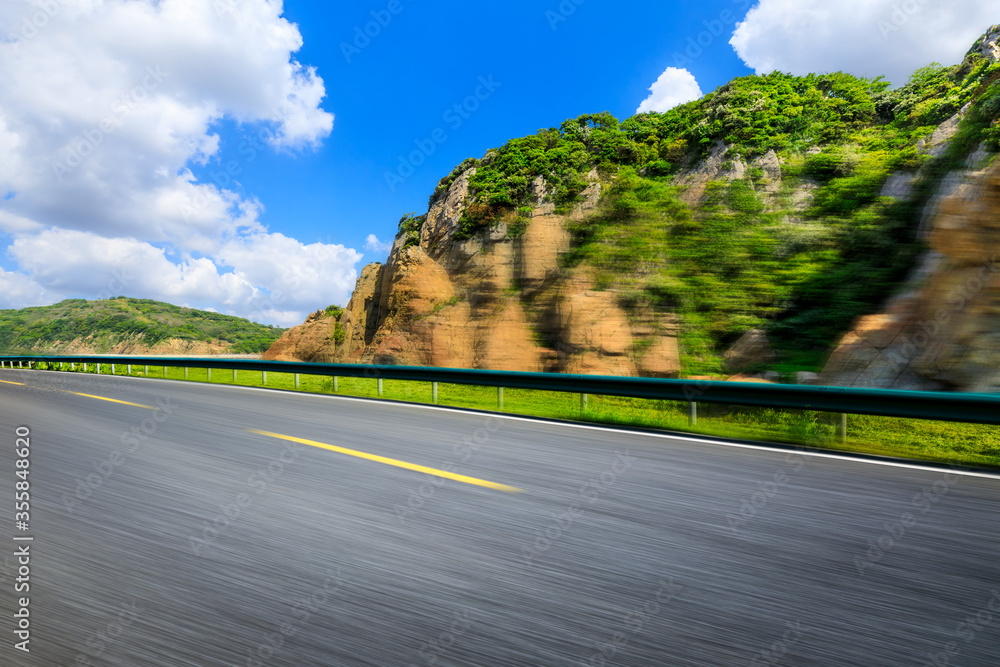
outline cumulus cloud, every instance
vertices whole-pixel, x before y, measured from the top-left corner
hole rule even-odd
[[[373,234],[369,234],[366,240],[365,249],[376,254],[384,254],[389,252],[392,247],[392,242],[382,242]]]
[[[342,303],[356,281],[354,265],[362,259],[361,253],[338,244],[316,242],[309,245],[277,233],[255,233],[228,240],[214,258],[188,256],[178,257],[169,249],[131,238],[110,238],[79,230],[48,229],[41,233],[16,239],[8,252],[31,278],[15,273],[0,274],[0,290],[9,291],[30,306],[53,302],[54,296],[81,292],[96,298],[110,298],[121,294],[138,295],[190,307],[210,308],[284,326],[297,324],[319,304]]]
[[[668,67],[649,88],[651,94],[638,106],[637,113],[642,113],[654,111],[663,112],[681,104],[701,98],[703,94],[695,78],[688,70],[674,67]]]
[[[874,77],[882,74],[896,86],[905,83],[914,70],[936,61],[946,65],[960,62],[975,39],[997,20],[996,5],[978,0],[843,0],[833,3],[823,0],[760,0],[737,26],[730,43],[742,60],[759,74],[777,70],[794,74],[817,72],[844,71],[860,76]]]
[[[0,294],[7,301],[25,306],[32,306],[47,305],[58,299],[57,295],[48,291],[25,274],[17,272],[9,272],[0,270]]]
[[[260,218],[264,208],[255,198],[238,195],[229,184],[198,182],[189,167],[209,163],[219,154],[218,124],[225,120],[264,130],[262,146],[291,151],[315,149],[332,130],[334,116],[321,108],[326,88],[316,70],[294,59],[303,42],[297,27],[283,18],[280,0],[23,0],[0,4],[0,186],[0,231],[14,238],[6,253],[18,262],[18,270],[0,275],[0,307],[16,307],[67,296],[98,297],[124,266],[133,276],[128,288],[111,291],[217,307],[238,315],[262,314],[297,321],[319,301],[344,302],[353,285],[359,253],[332,243],[306,243],[269,231]],[[330,265],[289,274],[293,263],[320,259]],[[262,311],[252,300],[275,293],[283,295]],[[303,303],[291,294],[295,290],[312,298]]]

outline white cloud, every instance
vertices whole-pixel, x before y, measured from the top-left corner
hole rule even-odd
[[[345,301],[356,280],[355,264],[361,260],[361,254],[341,245],[318,242],[306,245],[280,234],[256,233],[227,241],[215,258],[187,256],[171,259],[169,251],[132,238],[109,238],[83,231],[48,229],[39,234],[14,240],[9,253],[32,278],[12,273],[0,275],[0,290],[7,284],[24,299],[33,298],[37,306],[40,299],[58,300],[72,293],[85,293],[101,299],[122,295],[136,295],[191,307],[207,308],[286,326],[301,323],[305,315],[318,307]]]
[[[59,300],[58,295],[52,293],[22,273],[0,270],[0,293],[6,301],[24,306],[35,306],[48,305]]]
[[[652,112],[650,111],[664,112],[676,106],[701,98],[703,94],[694,76],[686,69],[681,69],[674,67],[668,67],[649,88],[651,95],[643,101],[637,109],[637,113]]]
[[[229,181],[197,182],[188,165],[211,164],[220,149],[216,125],[227,118],[264,137],[260,147],[292,151],[317,147],[332,130],[334,116],[320,107],[327,91],[316,70],[294,60],[303,40],[296,26],[283,19],[281,0],[22,0],[0,3],[0,221],[0,231],[15,238],[7,253],[18,262],[20,271],[0,274],[0,307],[17,307],[69,295],[95,298],[106,289],[114,271],[126,266],[134,275],[128,289],[110,291],[197,304],[243,315],[264,312],[253,299],[285,292],[265,311],[287,323],[324,304],[345,301],[353,286],[354,267],[362,255],[332,243],[307,244],[268,230],[260,219],[264,208],[256,199],[239,196]],[[330,264],[296,274],[291,266],[320,259]]]
[[[760,0],[737,27],[730,42],[741,59],[760,75],[776,70],[799,75],[814,72],[844,71],[860,76],[874,77],[883,74],[895,85],[904,84],[914,70],[936,61],[946,65],[960,62],[977,37],[998,20],[995,3],[972,0],[846,0],[832,3],[825,0]]]
[[[389,252],[392,247],[392,242],[382,242],[373,234],[369,234],[366,239],[365,249],[376,254],[384,254]]]

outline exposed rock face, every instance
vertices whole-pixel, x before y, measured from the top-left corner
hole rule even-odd
[[[905,172],[895,172],[888,178],[879,196],[886,197],[890,197],[898,200],[908,198],[912,192],[912,186],[915,176]]]
[[[592,351],[604,356],[625,356],[633,342],[627,320],[624,313],[615,305],[613,292],[584,290],[567,295],[560,307],[560,321],[565,344],[575,351]]]
[[[432,259],[418,246],[411,246],[397,251],[387,265],[381,281],[380,298],[380,317],[413,319],[430,315],[435,306],[449,302],[455,295],[455,287],[444,268]]]
[[[775,356],[765,331],[758,329],[752,329],[743,334],[730,349],[723,354],[723,368],[728,373],[739,373],[755,365],[771,363],[775,361]]]
[[[994,392],[1000,390],[1000,256],[1000,161],[987,171],[978,173],[956,186],[946,185],[953,192],[941,202],[928,234],[932,252],[926,266],[911,279],[912,291],[891,301],[886,313],[862,317],[836,347],[819,379],[820,384],[918,389],[947,389]]]
[[[341,319],[341,324],[345,334],[342,345],[338,346],[335,360],[339,362],[351,362],[360,360],[366,345],[371,342],[370,334],[374,333],[378,321],[381,285],[380,281],[382,264],[374,263],[364,267],[358,279],[349,303]]]
[[[917,149],[934,157],[942,155],[953,136],[957,133],[961,119],[965,116],[972,104],[968,103],[957,113],[937,127],[928,139],[918,141],[917,145]]]
[[[642,357],[639,363],[639,375],[647,377],[678,378],[681,370],[679,349],[676,332],[671,335],[665,335],[659,338],[653,345]]]
[[[335,346],[333,338],[336,322],[332,317],[322,317],[322,310],[309,316],[304,324],[288,330],[262,355],[262,360],[289,361],[329,362],[333,361]]]
[[[1000,47],[997,46],[1000,44],[1000,25],[995,25],[990,27],[979,41],[970,49],[969,54],[975,53],[979,55],[990,59],[995,62],[1000,60]]]
[[[339,321],[314,313],[304,324],[287,332],[268,352],[268,359],[379,363],[504,370],[544,371],[676,377],[680,369],[675,315],[648,316],[645,323],[632,324],[618,304],[616,291],[596,291],[590,273],[567,274],[560,266],[560,257],[569,250],[571,237],[566,224],[584,216],[598,205],[603,189],[596,170],[586,175],[590,183],[582,192],[577,205],[566,214],[556,214],[546,182],[538,177],[532,184],[531,211],[526,229],[517,239],[508,235],[505,221],[466,240],[455,238],[469,195],[471,169],[462,174],[431,204],[416,246],[407,234],[398,235],[386,264],[365,266],[352,297]],[[641,365],[637,366],[636,341],[644,341]]]
[[[768,195],[775,195],[781,190],[781,164],[777,155],[773,149],[763,155],[755,159],[751,162],[751,166],[762,170],[764,175],[759,183],[762,193]]]
[[[445,193],[434,202],[428,212],[427,219],[421,230],[420,239],[420,246],[437,260],[447,250],[458,226],[459,219],[464,211],[469,193],[468,179],[476,173],[473,168],[462,173]]]
[[[955,266],[977,266],[994,260],[1000,245],[1000,163],[976,182],[961,184],[940,206],[929,239],[932,248],[946,256]]]
[[[151,345],[146,343],[143,334],[127,337],[113,344],[93,336],[47,345],[36,344],[32,349],[33,354],[101,354],[124,355],[203,356],[223,355],[231,353],[231,345],[226,343],[197,341],[174,338],[163,340]]]
[[[477,346],[479,367],[494,370],[514,370],[538,372],[542,370],[542,350],[532,338],[528,320],[519,300],[511,298],[503,301],[494,315],[488,320],[482,322],[480,329],[480,339]]]
[[[521,284],[526,293],[533,295],[537,293],[559,275],[558,257],[569,249],[570,237],[562,217],[550,214],[544,214],[533,218],[521,239],[521,254],[522,258],[520,276]]]
[[[474,340],[475,328],[472,324],[471,309],[468,302],[461,302],[446,307],[422,321],[417,323],[415,327],[416,339],[426,341],[425,357],[427,365],[440,367],[463,368],[475,367],[475,349]]]
[[[711,181],[741,179],[745,176],[747,166],[739,156],[733,156],[728,153],[729,147],[718,141],[711,150],[707,158],[698,164],[694,169],[686,170],[677,176],[676,182],[684,188],[680,195],[681,200],[690,205],[698,204]]]

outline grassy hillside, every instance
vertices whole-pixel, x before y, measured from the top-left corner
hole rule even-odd
[[[640,114],[620,122],[608,113],[586,115],[511,141],[478,160],[467,160],[441,181],[431,201],[467,167],[477,166],[459,236],[471,237],[503,220],[512,237],[524,229],[523,215],[535,176],[543,176],[553,189],[554,202],[565,211],[588,184],[584,176],[594,167],[609,187],[597,212],[574,226],[574,250],[566,259],[567,269],[585,262],[596,269],[599,289],[615,287],[627,312],[653,307],[680,313],[683,374],[720,373],[720,353],[749,328],[767,328],[790,366],[817,369],[831,345],[858,315],[873,312],[900,284],[923,248],[915,238],[921,212],[945,173],[959,167],[980,144],[992,153],[1000,149],[1000,65],[973,49],[961,64],[946,67],[934,64],[915,72],[907,84],[893,90],[883,78],[865,79],[842,73],[802,76],[777,73],[736,79],[700,99],[664,113]],[[745,179],[711,183],[701,204],[691,207],[681,201],[674,177],[695,165],[719,145],[729,147],[724,159],[750,162],[773,149],[782,163],[781,190],[768,200],[759,194],[767,183],[762,169],[749,168]],[[920,149],[920,142],[968,103],[972,103],[947,151],[935,157]],[[915,176],[913,195],[905,202],[879,196],[888,177],[899,170]],[[814,195],[806,208],[795,198],[807,189]]]
[[[9,353],[26,352],[37,346],[57,352],[74,340],[92,337],[97,350],[107,349],[124,340],[136,341],[148,347],[169,339],[178,339],[188,341],[219,342],[230,344],[232,353],[258,353],[264,351],[283,333],[284,329],[254,323],[241,318],[177,306],[152,300],[119,297],[115,299],[91,301],[71,298],[54,305],[13,310],[0,310],[0,351]]]

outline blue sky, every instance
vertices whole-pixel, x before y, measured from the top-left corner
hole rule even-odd
[[[622,11],[620,4],[606,0],[587,0],[564,18],[557,2],[518,1],[494,5],[454,2],[427,4],[404,0],[395,16],[387,10],[389,3],[347,2],[332,4],[294,0],[285,3],[285,16],[298,25],[305,43],[297,58],[317,68],[329,91],[322,107],[336,114],[334,130],[318,151],[281,155],[263,152],[250,161],[236,149],[253,130],[227,123],[220,158],[196,173],[209,179],[231,160],[238,162],[242,189],[259,197],[266,207],[266,219],[304,241],[329,238],[360,249],[371,232],[384,242],[392,237],[401,214],[426,211],[428,197],[439,179],[465,158],[482,156],[488,149],[577,115],[608,110],[621,119],[633,114],[655,80],[687,46],[687,37],[706,31],[703,20],[725,29],[688,67],[706,92],[734,77],[752,74],[727,43],[733,24],[725,25],[717,18],[723,10],[740,11],[740,2],[673,3],[649,3],[639,12]],[[390,188],[384,173],[396,171],[400,158],[420,149],[420,141],[435,149],[410,177]],[[481,76],[499,85],[467,119],[447,111],[475,93]],[[362,50],[356,31],[379,18],[392,18]],[[426,143],[440,127],[448,138],[442,143]],[[382,260],[376,253],[366,252],[365,260]]]
[[[610,0],[514,0],[504,3],[421,2],[417,0],[352,0],[336,3],[300,0],[11,0],[0,5],[0,280],[0,309],[49,304],[68,297],[101,298],[122,294],[205,308],[289,327],[328,303],[345,304],[362,265],[383,260],[401,214],[423,213],[436,182],[464,159],[580,114],[608,111],[623,119],[643,108],[663,111],[739,76],[780,70],[795,73],[841,70],[868,76],[884,74],[900,85],[914,69],[934,61],[953,64],[998,16],[976,0],[841,0],[707,0],[701,3],[638,1],[626,6]],[[400,173],[400,156],[421,163]]]

